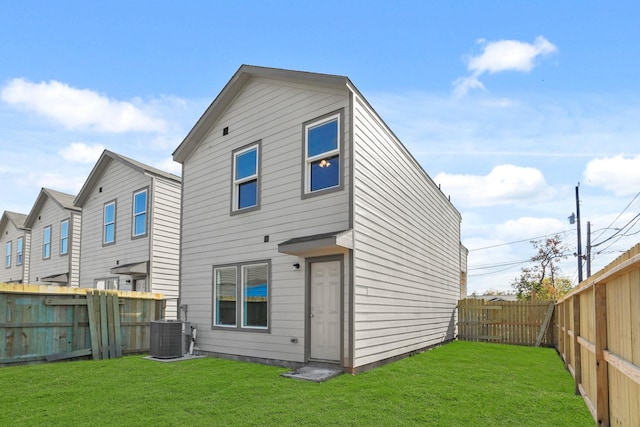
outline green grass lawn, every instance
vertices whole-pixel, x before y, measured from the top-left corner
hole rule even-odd
[[[324,383],[313,383],[279,377],[284,368],[210,358],[170,363],[161,363],[134,356],[102,361],[83,361],[0,368],[0,426],[44,425],[57,426],[89,425],[164,426],[266,425],[283,426],[312,425],[395,426],[410,425],[463,426],[593,426],[594,422],[581,397],[574,394],[573,380],[554,350],[459,341],[355,376],[345,374]]]

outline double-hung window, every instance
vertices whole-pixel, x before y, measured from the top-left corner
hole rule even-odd
[[[5,264],[6,268],[10,268],[12,262],[11,258],[12,252],[12,242],[10,241],[6,243],[5,250],[6,250],[5,255]]]
[[[146,235],[147,231],[147,189],[134,193],[133,200],[133,231],[132,233],[133,237],[138,237]]]
[[[214,326],[249,330],[265,330],[269,328],[269,262],[257,262],[253,263],[239,264],[214,268]]]
[[[23,238],[21,237],[17,239],[16,256],[16,265],[19,266],[23,264],[23,259],[24,247]]]
[[[341,185],[340,146],[340,114],[335,114],[304,125],[305,175],[305,189],[304,193],[308,194],[324,190],[337,188]]]
[[[61,222],[60,237],[60,255],[64,255],[68,254],[69,231],[69,220],[65,220]]]
[[[106,245],[115,243],[116,212],[116,202],[112,201],[104,205],[103,220],[103,244]]]
[[[233,152],[233,185],[232,212],[236,212],[253,208],[258,208],[259,204],[259,180],[260,168],[259,164],[260,160],[260,142],[259,142]]]
[[[43,230],[43,259],[49,259],[51,256],[51,237],[52,239],[51,230],[51,226],[46,226]]]

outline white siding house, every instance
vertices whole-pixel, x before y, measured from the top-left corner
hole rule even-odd
[[[63,286],[78,287],[79,281],[79,271],[81,210],[73,205],[74,196],[50,189],[43,188],[25,222],[25,227],[31,230],[31,250],[29,256],[29,277],[28,282],[32,284],[46,284]]]
[[[460,237],[460,214],[346,77],[250,66],[241,66],[174,153],[174,160],[183,164],[180,300],[183,318],[198,326],[197,349],[203,353],[293,366],[317,362],[336,364],[348,371],[357,372],[394,359],[454,339],[456,307],[461,291],[462,263]]]
[[[0,283],[27,283],[29,275],[30,230],[24,226],[27,215],[13,212],[5,211],[0,221],[0,247],[3,251],[2,267],[0,267]]]
[[[167,299],[166,318],[176,318],[178,290],[180,198],[181,184],[180,177],[170,174],[105,149],[75,200],[75,205],[83,210],[83,224],[81,232],[81,254],[80,287],[162,293]]]

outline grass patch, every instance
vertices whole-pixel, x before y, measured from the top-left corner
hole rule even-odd
[[[574,394],[573,380],[554,350],[458,341],[356,376],[344,375],[320,384],[282,378],[283,368],[211,358],[172,363],[157,363],[135,355],[107,361],[86,361],[0,368],[0,403],[0,425],[101,426],[113,425],[200,426],[223,425],[273,425],[277,426],[322,425],[394,426],[409,425],[468,426],[593,426],[594,422],[581,397]]]

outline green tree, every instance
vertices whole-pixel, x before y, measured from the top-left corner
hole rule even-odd
[[[561,271],[558,265],[560,261],[568,257],[568,249],[563,243],[560,236],[556,235],[552,237],[540,240],[532,240],[531,243],[536,251],[536,254],[529,259],[533,265],[529,267],[522,268],[520,276],[514,279],[511,284],[517,295],[520,300],[542,299],[545,300],[556,300],[568,292],[571,288],[571,281],[565,277],[560,277]]]

